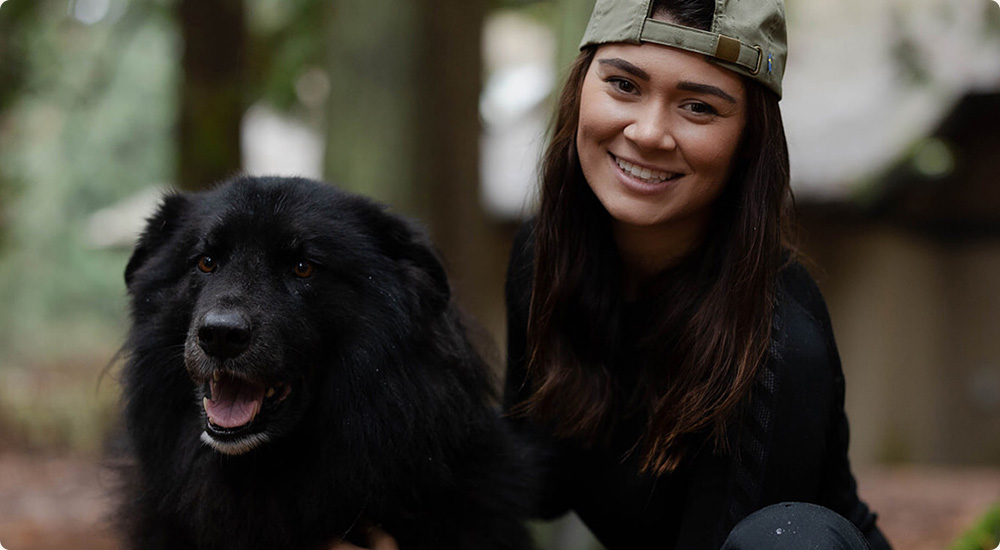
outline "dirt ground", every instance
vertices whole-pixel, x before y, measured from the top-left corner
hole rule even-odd
[[[93,461],[76,459],[0,454],[0,542],[6,550],[54,550],[58,549],[91,550],[104,550],[117,548],[106,519],[111,503],[108,496],[113,477]]]
[[[62,457],[46,457],[0,454],[0,543],[8,550],[107,550],[118,548],[106,518],[111,505],[107,495],[113,483],[113,477],[93,461]],[[897,550],[943,550],[992,503],[1000,500],[1000,469],[962,469],[899,467],[858,470],[861,495],[879,514],[881,527]]]
[[[957,469],[917,467],[910,466],[891,468],[865,469],[857,471],[860,495],[878,513],[880,526],[896,550],[944,550],[994,503],[1000,502],[1000,469]]]

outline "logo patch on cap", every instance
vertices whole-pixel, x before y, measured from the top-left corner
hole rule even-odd
[[[739,40],[719,34],[718,43],[714,57],[726,62],[735,63],[739,60],[741,45]]]

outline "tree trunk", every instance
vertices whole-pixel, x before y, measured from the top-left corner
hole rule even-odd
[[[328,13],[328,65],[331,81],[326,163],[326,175],[330,180],[390,204],[394,210],[418,217],[425,223],[443,255],[459,301],[497,336],[503,326],[502,285],[507,250],[503,232],[487,220],[479,203],[478,152],[479,143],[478,100],[481,84],[481,32],[487,3],[483,0],[332,0]]]
[[[479,159],[480,130],[478,104],[482,81],[482,26],[487,3],[479,1],[456,1],[422,0],[424,16],[420,68],[416,75],[417,119],[416,129],[415,185],[433,237],[445,256],[456,294],[463,305],[494,333],[498,334],[503,324],[502,292],[507,246],[498,232],[498,227],[487,219],[480,202]]]
[[[236,173],[241,167],[240,144],[240,122],[245,109],[245,99],[243,93],[245,74],[243,54],[246,42],[243,0],[178,0],[177,11],[184,44],[178,128],[178,170],[176,186],[185,189],[198,189]]]

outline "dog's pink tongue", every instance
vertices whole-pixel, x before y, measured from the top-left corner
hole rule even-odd
[[[262,404],[265,393],[265,387],[229,377],[223,377],[218,382],[212,383],[211,389],[212,397],[204,400],[204,407],[210,421],[217,426],[229,429],[236,428],[247,424],[254,419]]]

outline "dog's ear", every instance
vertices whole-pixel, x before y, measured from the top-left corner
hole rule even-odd
[[[448,304],[451,297],[451,289],[446,271],[438,253],[424,229],[417,224],[408,220],[396,218],[388,234],[393,257],[405,265],[410,282],[422,290],[418,295],[432,311],[442,311]]]
[[[148,219],[145,227],[137,242],[132,254],[127,264],[124,275],[126,286],[131,291],[135,274],[159,248],[165,244],[179,227],[182,214],[187,210],[190,201],[187,196],[179,193],[172,193],[164,196],[155,214]]]

